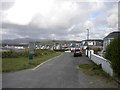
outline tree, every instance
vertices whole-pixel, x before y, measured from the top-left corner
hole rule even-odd
[[[106,49],[105,58],[111,61],[112,67],[115,73],[118,73],[116,74],[120,75],[120,36],[119,36],[113,40],[110,44],[111,45],[108,45]]]

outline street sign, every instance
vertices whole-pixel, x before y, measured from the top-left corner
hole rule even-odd
[[[29,60],[32,60],[33,58],[34,51],[35,47],[36,47],[34,42],[29,42]]]
[[[34,42],[30,42],[29,45],[29,52],[30,54],[34,54],[35,44]]]
[[[35,49],[35,42],[29,42],[29,49]]]

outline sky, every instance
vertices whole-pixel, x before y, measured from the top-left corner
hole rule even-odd
[[[0,31],[0,36],[2,36],[2,39],[6,39],[27,38],[43,39],[62,40],[75,40],[79,41],[87,39],[87,29],[89,29],[90,40],[91,39],[102,39],[111,32],[116,31],[118,31],[118,0],[0,0],[0,24],[1,22]]]

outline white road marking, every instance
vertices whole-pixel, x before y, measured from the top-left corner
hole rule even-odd
[[[42,65],[52,60],[61,56],[62,54],[61,52],[61,55],[57,56],[46,61],[45,61],[34,68],[30,70],[35,70],[41,66]]]

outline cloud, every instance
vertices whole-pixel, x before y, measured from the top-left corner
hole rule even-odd
[[[2,8],[0,8],[0,11],[6,10],[5,11],[11,8],[14,4],[15,0],[0,0],[0,4]]]
[[[90,29],[90,38],[93,39],[93,38],[100,39],[104,38],[106,34],[115,30],[116,30],[118,24],[117,21],[118,21],[117,10],[118,7],[116,2],[104,2],[104,0],[101,1],[97,0],[93,0],[96,2],[92,2],[89,0],[84,1],[76,0],[15,0],[17,1],[12,0],[14,1],[12,3],[8,3],[8,8],[4,3],[4,8],[0,13],[1,16],[3,17],[2,24],[3,33],[0,33],[3,35],[3,39],[10,38],[18,38],[22,37],[39,38],[54,39],[71,40],[81,40],[86,39],[86,35],[87,31],[86,29]]]
[[[69,27],[75,23],[81,22],[88,18],[89,17],[87,17],[90,12],[91,11],[86,9],[84,10],[81,8],[86,8],[86,5],[89,3],[82,3],[81,5],[81,3],[66,1],[59,1],[54,3],[52,7],[49,7],[52,9],[49,9],[49,12],[44,14],[44,13],[39,12],[32,20],[30,23],[38,26],[38,27],[54,29],[65,29]],[[82,17],[83,16],[85,17]]]
[[[117,6],[113,6],[111,10],[109,12],[109,17],[107,17],[107,22],[109,27],[117,27],[118,25],[118,6],[116,5]]]

